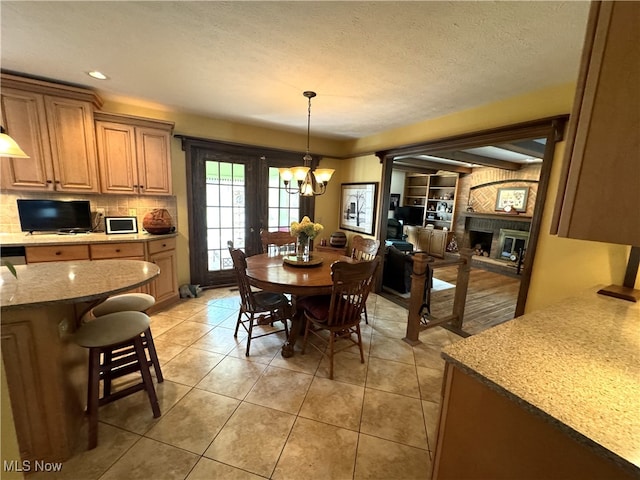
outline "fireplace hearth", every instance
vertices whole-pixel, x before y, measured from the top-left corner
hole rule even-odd
[[[469,232],[469,244],[470,248],[474,249],[476,255],[481,256],[489,257],[491,254],[491,249],[493,234],[492,232],[486,232],[473,230]]]

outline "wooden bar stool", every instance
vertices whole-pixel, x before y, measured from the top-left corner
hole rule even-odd
[[[151,295],[140,293],[128,293],[110,297],[102,303],[91,310],[91,314],[97,318],[113,313],[127,311],[135,311],[144,313],[155,304],[155,298]],[[158,383],[163,383],[163,377],[150,327],[142,334],[143,346],[148,351],[150,356],[149,366],[153,366]],[[108,394],[111,387],[110,382],[105,382],[104,387]]]
[[[152,409],[154,419],[161,415],[157,397],[153,384],[141,335],[149,329],[150,318],[145,313],[134,311],[125,311],[104,315],[82,325],[75,333],[75,343],[89,349],[89,365],[87,407],[89,422],[89,450],[97,447],[98,419],[98,407],[124,397],[141,390],[146,390]],[[142,378],[141,382],[114,393],[104,390],[101,398],[99,386],[101,380],[108,381],[139,370]]]

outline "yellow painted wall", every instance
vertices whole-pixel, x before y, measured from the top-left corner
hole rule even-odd
[[[563,84],[471,109],[455,113],[435,119],[427,120],[400,128],[385,131],[380,134],[347,142],[347,150],[353,155],[373,152],[399,146],[446,138],[452,136],[505,126],[516,123],[570,113],[575,88],[575,84]]]

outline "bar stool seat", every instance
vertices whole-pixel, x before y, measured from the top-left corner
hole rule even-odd
[[[142,293],[125,293],[127,294],[116,295],[108,298],[90,311],[94,317],[99,318],[109,314],[125,311],[130,311],[145,312],[155,304],[155,298],[150,295]],[[153,366],[158,383],[163,383],[163,377],[153,338],[150,327],[143,333],[143,346],[148,350],[150,359],[149,366]],[[110,383],[106,381],[105,386],[108,394],[110,387]]]
[[[112,313],[123,311],[133,311],[144,312],[155,304],[155,298],[151,295],[140,293],[125,293],[127,294],[116,295],[108,298],[102,303],[92,309],[92,312],[95,317],[103,316]]]
[[[89,419],[89,450],[97,447],[98,415],[98,407],[142,390],[146,391],[152,408],[154,419],[161,415],[157,397],[153,384],[141,335],[149,329],[150,319],[145,313],[133,311],[124,311],[104,315],[82,325],[75,333],[74,340],[80,346],[89,349],[89,367],[87,405],[87,411]],[[142,378],[141,382],[114,393],[105,388],[101,398],[99,386],[101,379],[105,382],[139,370]]]

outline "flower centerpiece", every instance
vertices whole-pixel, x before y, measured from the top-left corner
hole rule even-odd
[[[309,244],[310,240],[316,237],[324,228],[320,223],[315,223],[310,220],[308,216],[304,216],[300,222],[292,222],[290,229],[291,236],[297,236],[297,256],[299,261],[309,261]]]

